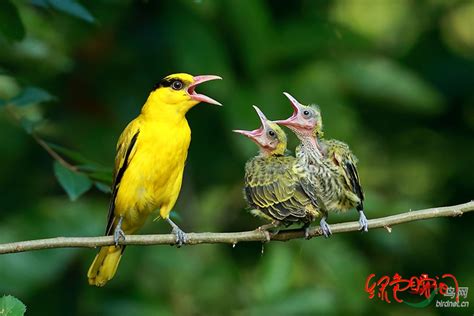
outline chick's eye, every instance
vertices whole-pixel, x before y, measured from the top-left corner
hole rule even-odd
[[[304,116],[309,116],[310,112],[308,110],[304,110],[303,113]]]
[[[273,130],[270,130],[268,133],[269,136],[274,137],[275,137],[276,134],[275,133]]]
[[[180,80],[177,80],[173,81],[171,87],[173,88],[171,89],[177,90],[181,90],[183,88],[183,84]]]

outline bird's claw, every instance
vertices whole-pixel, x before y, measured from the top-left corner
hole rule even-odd
[[[175,244],[176,244],[178,248],[187,243],[188,239],[188,238],[185,232],[180,229],[170,218],[166,218],[166,221],[171,225],[172,229],[172,234],[174,234],[176,238],[175,240]]]
[[[280,224],[280,222],[276,221],[272,222],[272,223],[260,226],[255,230],[257,230],[261,232],[265,235],[266,242],[269,242],[271,239],[271,237],[277,235],[279,231],[278,227]],[[271,229],[275,227],[275,231],[271,232],[268,230]]]
[[[322,218],[320,222],[320,227],[323,235],[327,238],[329,238],[332,233],[330,227],[326,221],[325,218]]]
[[[303,228],[301,228],[304,233],[304,237],[307,241],[308,240],[312,238],[312,236],[310,236],[310,225],[309,223],[305,223],[302,227]]]
[[[264,241],[266,242],[270,242],[271,238],[271,235],[269,231],[264,229],[260,229],[262,228],[260,227],[257,229],[264,234],[266,240]]]
[[[269,242],[271,239],[271,237],[276,235],[277,233],[278,235],[279,230],[276,230],[272,232],[270,232],[268,227],[263,227],[267,225],[264,225],[259,227],[258,226],[257,230],[264,234],[266,241],[264,242]]]
[[[125,234],[123,230],[121,229],[123,218],[122,216],[121,216],[118,221],[114,230],[113,237],[114,235],[114,241],[116,248],[119,244],[120,240],[124,241],[125,239]]]
[[[176,237],[176,238],[175,242],[178,248],[187,243],[188,238],[185,232],[180,229],[177,227],[173,227],[172,232]]]
[[[114,231],[114,240],[115,246],[118,246],[120,241],[124,241],[125,239],[125,233],[123,231],[120,227],[116,227],[116,229]]]
[[[359,211],[359,222],[360,226],[359,230],[363,232],[368,232],[368,221],[363,211]]]

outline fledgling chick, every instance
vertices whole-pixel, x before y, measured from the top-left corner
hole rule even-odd
[[[302,223],[306,229],[305,232],[307,237],[307,227],[319,214],[318,201],[306,192],[314,189],[310,187],[305,187],[305,182],[300,180],[307,177],[303,169],[299,168],[295,157],[285,155],[287,143],[286,133],[276,124],[267,119],[258,107],[254,106],[262,124],[260,128],[252,131],[234,130],[234,132],[239,133],[249,138],[258,145],[260,151],[258,155],[247,162],[245,168],[245,197],[250,207],[257,210],[256,214],[274,222],[270,225],[261,226],[267,228],[283,225],[289,225],[293,223]]]
[[[322,201],[327,211],[344,211],[355,207],[359,213],[359,218],[360,230],[364,231],[368,231],[368,224],[367,219],[363,211],[363,205],[364,195],[361,186],[356,166],[357,160],[345,143],[335,140],[326,140],[322,139],[322,121],[319,109],[315,106],[304,106],[288,93],[283,93],[290,101],[294,111],[292,116],[285,120],[275,122],[277,123],[286,126],[292,130],[300,140],[301,144],[297,150],[297,158],[301,160],[308,168],[311,175],[310,180],[316,189],[316,194]],[[328,224],[323,232],[327,237],[332,233]],[[320,224],[323,229],[324,224]]]

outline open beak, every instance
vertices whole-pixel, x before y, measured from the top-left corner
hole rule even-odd
[[[274,122],[280,125],[289,126],[294,126],[298,119],[298,115],[300,112],[302,105],[292,96],[288,93],[287,92],[283,92],[283,93],[290,101],[291,105],[293,109],[293,113],[292,116],[285,120],[281,120],[275,121]]]
[[[243,135],[255,141],[261,136],[263,135],[263,127],[261,127],[258,129],[250,131],[244,130],[234,130],[232,131]]]
[[[268,125],[267,122],[268,120],[264,114],[257,106],[253,105],[253,107],[257,113],[262,124],[262,127],[266,127],[264,126]]]
[[[263,132],[263,128],[260,127],[259,129],[255,129],[252,131],[246,131],[242,129],[234,129],[232,130],[233,132],[241,134],[248,137],[249,138],[255,138],[261,136],[262,136]]]
[[[187,91],[190,97],[194,100],[200,102],[205,102],[211,104],[219,105],[221,106],[222,104],[215,100],[205,95],[196,93],[195,88],[200,84],[209,81],[213,80],[217,80],[217,79],[221,80],[223,79],[219,76],[211,75],[202,75],[198,76],[194,76],[193,78],[193,82],[187,89]]]
[[[262,136],[265,134],[265,127],[267,124],[267,120],[268,120],[263,113],[257,106],[253,105],[253,106],[259,117],[262,125],[259,129],[251,130],[253,131],[239,130],[234,130],[232,131],[243,135],[249,138],[261,146],[266,146],[266,145]]]

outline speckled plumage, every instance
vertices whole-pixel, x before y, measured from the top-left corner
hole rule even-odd
[[[268,120],[259,109],[255,107],[262,123],[259,129],[252,131],[235,131],[252,139],[260,147],[260,154],[248,161],[245,166],[244,189],[244,195],[253,214],[279,224],[288,225],[296,223],[308,224],[319,216],[318,200],[310,193],[315,191],[310,182],[304,181],[308,176],[295,157],[285,155],[287,141],[286,134],[278,125]]]
[[[336,210],[346,210],[355,207],[359,210],[363,210],[363,206],[364,196],[360,181],[359,175],[357,169],[357,159],[350,149],[348,145],[340,141],[331,139],[333,140],[319,140],[322,148],[323,155],[329,163],[336,167],[337,172],[340,176],[340,182],[346,193],[337,203]]]
[[[356,167],[356,160],[346,144],[335,140],[326,141],[322,139],[319,143],[322,150],[323,156],[315,153],[318,149],[311,146],[302,144],[297,149],[297,156],[300,160],[302,165],[306,166],[310,181],[316,189],[316,193],[322,201],[327,211],[344,211],[355,207],[362,209],[363,195]]]
[[[300,179],[306,176],[303,170],[298,170],[297,161],[294,157],[288,156],[266,156],[260,155],[251,159],[246,163],[245,170],[245,197],[250,207],[257,209],[270,218],[285,224],[290,224],[294,222],[308,223],[314,220],[318,215],[318,209],[315,203],[306,192],[305,188]]]
[[[289,119],[282,121],[277,121],[277,123],[287,126],[297,135],[301,142],[296,151],[296,156],[303,169],[304,167],[309,175],[308,180],[315,189],[315,195],[319,197],[321,202],[320,204],[324,215],[323,219],[327,216],[327,212],[332,211],[344,211],[355,207],[359,212],[360,216],[359,221],[362,230],[367,231],[367,220],[363,211],[363,205],[364,195],[362,190],[358,173],[356,166],[357,160],[346,144],[337,140],[324,140],[323,138],[321,113],[320,115],[319,107],[313,106],[305,106],[300,103],[290,95],[286,93],[285,94],[290,100],[295,111]],[[330,228],[327,233],[330,234]]]

